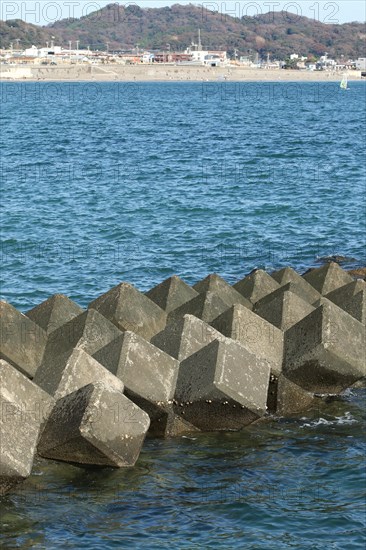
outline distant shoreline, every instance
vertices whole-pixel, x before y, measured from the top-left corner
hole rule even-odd
[[[135,66],[111,65],[70,65],[51,67],[19,66],[0,66],[0,81],[5,82],[100,82],[275,82],[337,82],[341,80],[342,72],[300,71],[294,71],[279,69],[254,69],[238,67],[213,67],[178,65],[139,65]],[[361,71],[350,71],[348,75],[349,81],[361,81]]]

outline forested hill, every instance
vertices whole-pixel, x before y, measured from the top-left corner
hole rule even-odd
[[[284,12],[265,14],[254,17],[232,17],[208,11],[192,4],[160,8],[142,8],[132,5],[125,8],[114,3],[104,8],[78,19],[64,19],[44,27],[28,24],[20,20],[10,20],[6,22],[0,21],[0,48],[9,48],[10,44],[24,48],[33,44],[39,46],[44,45],[54,37],[55,43],[67,47],[70,40],[74,42],[80,39],[80,48],[89,46],[93,49],[108,50],[132,49],[138,44],[140,49],[166,49],[168,43],[171,50],[183,50],[193,42],[197,42],[197,34],[200,27],[204,49],[226,49],[232,54],[236,48],[239,55],[258,52],[263,56],[269,52],[272,58],[282,59],[293,53],[318,56],[328,52],[330,57],[358,58],[366,56],[366,28],[364,23],[331,24],[321,23],[312,19]]]

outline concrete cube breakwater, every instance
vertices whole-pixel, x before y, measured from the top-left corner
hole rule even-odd
[[[270,415],[287,416],[306,410],[323,397],[339,393],[354,385],[362,385],[366,378],[365,350],[366,284],[364,280],[356,280],[336,263],[329,263],[302,276],[288,266],[271,274],[257,269],[232,286],[217,274],[210,275],[192,287],[175,275],[145,293],[124,282],[92,301],[85,310],[64,295],[55,295],[23,315],[8,302],[1,302],[0,393],[1,404],[0,475],[0,495],[9,492],[30,475],[35,456],[86,466],[121,468],[135,465],[146,436],[173,437],[200,431],[237,431]]]

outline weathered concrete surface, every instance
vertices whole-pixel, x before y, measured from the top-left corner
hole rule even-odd
[[[4,494],[30,475],[37,444],[40,432],[54,404],[54,400],[50,396],[11,365],[4,360],[0,360],[0,408],[1,412],[0,419],[0,495]]]
[[[201,294],[179,307],[169,313],[168,318],[168,324],[169,324],[181,318],[187,314],[193,315],[198,318],[207,323],[209,323],[219,315],[228,309],[228,304],[221,299],[217,294],[210,292]]]
[[[295,324],[307,315],[312,312],[315,308],[295,293],[289,290],[293,288],[293,283],[289,283],[256,302],[253,309],[255,313],[268,321],[281,330],[285,331]]]
[[[33,380],[36,384],[55,398],[59,399],[91,383],[103,382],[109,386],[123,393],[124,387],[122,382],[108,370],[81,348],[74,348],[60,355],[50,357],[48,360],[44,361],[38,369]]]
[[[203,321],[192,315],[187,314],[173,323],[168,324],[164,330],[151,339],[151,343],[158,347],[171,356],[180,361],[185,359],[211,342],[217,339],[222,340],[224,335],[219,332]]]
[[[238,291],[241,295],[253,304],[268,294],[279,288],[280,286],[272,277],[262,270],[258,269],[253,271],[237,283],[233,285],[233,288]]]
[[[267,406],[269,411],[278,415],[285,416],[292,414],[298,413],[312,406],[316,398],[313,393],[306,390],[296,384],[281,374],[279,377],[271,376],[269,385]]]
[[[79,315],[84,311],[80,306],[62,294],[56,294],[27,312],[26,316],[33,321],[44,330],[48,334],[49,334],[70,320]]]
[[[128,283],[121,283],[89,304],[89,308],[95,309],[116,325],[122,331],[132,331],[149,341],[156,334],[165,328],[167,315],[158,305]]]
[[[125,395],[150,415],[151,423],[150,433],[157,435],[170,435],[165,433],[167,417],[172,411],[173,400],[175,392],[179,366],[178,361],[138,335],[127,330],[118,338],[94,354],[94,358],[120,379],[125,384]]]
[[[122,333],[111,322],[95,310],[89,309],[58,328],[49,335],[43,361],[48,363],[56,357],[76,347],[82,349],[91,355],[111,341],[119,336]]]
[[[361,280],[357,280],[343,286],[327,294],[326,297],[334,303],[359,321],[364,324],[366,323],[366,283]]]
[[[366,267],[358,267],[360,268],[353,269],[348,271],[348,274],[357,279],[360,279],[366,281]]]
[[[285,334],[284,359],[283,372],[287,378],[306,389],[316,393],[338,393],[366,375],[365,352],[365,326],[326,298],[322,298],[322,304],[311,313],[288,330]]]
[[[162,309],[168,313],[197,296],[199,294],[195,290],[181,279],[174,275],[153,288],[150,291],[146,292],[146,296],[158,305]]]
[[[311,284],[319,293],[325,296],[332,291],[353,281],[352,277],[336,263],[332,262],[319,268],[311,270],[303,275],[304,280]]]
[[[102,383],[96,383],[87,385],[72,393],[58,400],[47,422],[38,445],[38,453],[44,457],[69,462],[87,465],[119,467],[133,466],[138,458],[142,445],[150,423],[149,416],[119,391]]]
[[[270,371],[268,364],[251,354],[238,343],[227,339],[222,342],[216,340],[183,361],[180,366],[176,391],[176,413],[181,415],[192,424],[203,431],[239,430],[265,414]]]
[[[210,292],[217,294],[228,306],[228,307],[238,303],[248,308],[248,309],[252,309],[252,305],[250,301],[245,298],[222,278],[216,274],[210,274],[209,276],[195,284],[193,287],[199,294]]]
[[[284,336],[283,332],[272,324],[255,313],[240,305],[234,305],[211,323],[212,328],[213,327],[229,338],[236,340],[241,344],[251,353],[259,358],[268,362],[270,366],[272,374],[278,376],[282,370],[284,341]]]
[[[271,275],[281,287],[289,283],[292,283],[291,287],[291,291],[297,294],[304,300],[308,302],[313,305],[321,296],[319,292],[300,275],[293,269],[289,267],[287,267],[280,270],[271,273]]]
[[[47,339],[47,335],[43,329],[8,303],[1,300],[0,305],[0,359],[3,359],[15,367],[21,372],[30,378],[33,377],[42,360]]]

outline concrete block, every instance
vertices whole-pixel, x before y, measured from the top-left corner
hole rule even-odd
[[[338,393],[366,375],[365,352],[365,326],[327,299],[323,297],[321,305],[285,333],[284,358],[283,373],[289,379],[309,391],[317,393]]]
[[[288,284],[288,283],[292,283],[291,287],[291,291],[297,294],[304,300],[308,302],[313,305],[320,297],[320,293],[299,274],[293,269],[289,267],[287,267],[270,274],[281,287]]]
[[[303,275],[304,280],[313,286],[318,292],[324,296],[332,291],[353,281],[352,277],[336,263],[332,262],[326,264],[322,267],[311,270]]]
[[[212,328],[213,327],[229,338],[236,340],[241,344],[251,353],[259,358],[268,362],[270,366],[272,374],[278,376],[282,370],[284,338],[284,333],[272,324],[255,313],[240,305],[234,305],[211,323]]]
[[[49,335],[43,361],[48,363],[56,357],[76,347],[82,349],[91,355],[117,337],[122,333],[111,322],[95,310],[89,309],[80,315],[72,319],[54,331]]]
[[[286,416],[304,411],[313,405],[316,399],[314,393],[308,391],[299,386],[281,374],[279,377],[271,376],[269,385],[267,405],[269,412],[282,416]]]
[[[149,414],[151,421],[151,427],[150,432],[156,435],[165,435],[165,425],[172,408],[179,366],[179,362],[175,359],[133,332],[126,331],[118,338],[94,354],[94,358],[103,365],[123,382],[125,387],[125,394],[142,409]]]
[[[33,321],[44,330],[48,335],[65,323],[84,312],[84,310],[77,304],[62,294],[56,294],[51,297],[37,306],[27,312],[26,316]]]
[[[186,315],[172,323],[168,324],[164,330],[152,338],[151,343],[179,361],[183,360],[216,339],[223,340],[224,338],[222,334],[203,321],[192,315]]]
[[[58,400],[46,424],[38,445],[38,452],[42,457],[84,465],[89,465],[109,467],[125,467],[134,465],[138,457],[150,423],[148,415],[140,409],[118,390],[101,382],[85,386],[76,391]]]
[[[279,288],[280,286],[272,277],[262,270],[258,269],[253,271],[247,276],[232,286],[234,289],[238,291],[241,295],[253,304],[268,294]]]
[[[8,302],[0,301],[0,359],[3,359],[15,367],[29,378],[33,377],[42,360],[46,344],[47,338],[46,332],[35,323],[12,306]]]
[[[168,313],[197,296],[199,294],[195,290],[181,279],[174,275],[161,283],[146,293],[147,297],[158,305],[162,309]]]
[[[91,383],[103,382],[113,388],[123,393],[124,387],[122,382],[108,370],[81,348],[74,348],[60,355],[54,356],[43,362],[37,371],[33,380],[36,384],[55,398],[59,399]]]
[[[366,283],[361,280],[356,280],[334,290],[326,295],[327,298],[359,321],[364,324],[366,323]]]
[[[50,396],[11,365],[4,360],[0,360],[0,408],[1,412],[0,419],[0,495],[5,494],[30,475],[38,439],[43,426],[54,404],[54,400]]]
[[[193,287],[198,293],[212,292],[216,294],[229,306],[236,304],[240,304],[248,308],[248,309],[252,309],[252,305],[250,301],[245,298],[222,278],[216,274],[211,274],[204,279],[195,284]]]
[[[236,342],[227,339],[223,342],[216,340],[183,361],[180,366],[176,391],[176,413],[198,428],[204,431],[238,430],[261,417],[265,414],[270,371],[268,364],[247,351],[243,346]]]
[[[156,334],[165,328],[167,315],[159,306],[128,283],[121,283],[92,302],[89,307],[98,311],[117,326],[122,331],[132,331],[149,341]]]
[[[168,324],[169,324],[181,318],[187,314],[193,315],[198,318],[207,323],[209,323],[219,315],[228,309],[228,304],[221,299],[217,294],[210,292],[201,294],[179,307],[169,313],[168,318]]]
[[[264,297],[255,303],[253,310],[256,314],[262,317],[281,330],[285,331],[295,324],[307,315],[312,312],[315,308],[295,293],[289,290],[293,285],[290,283],[281,287],[272,293]]]

